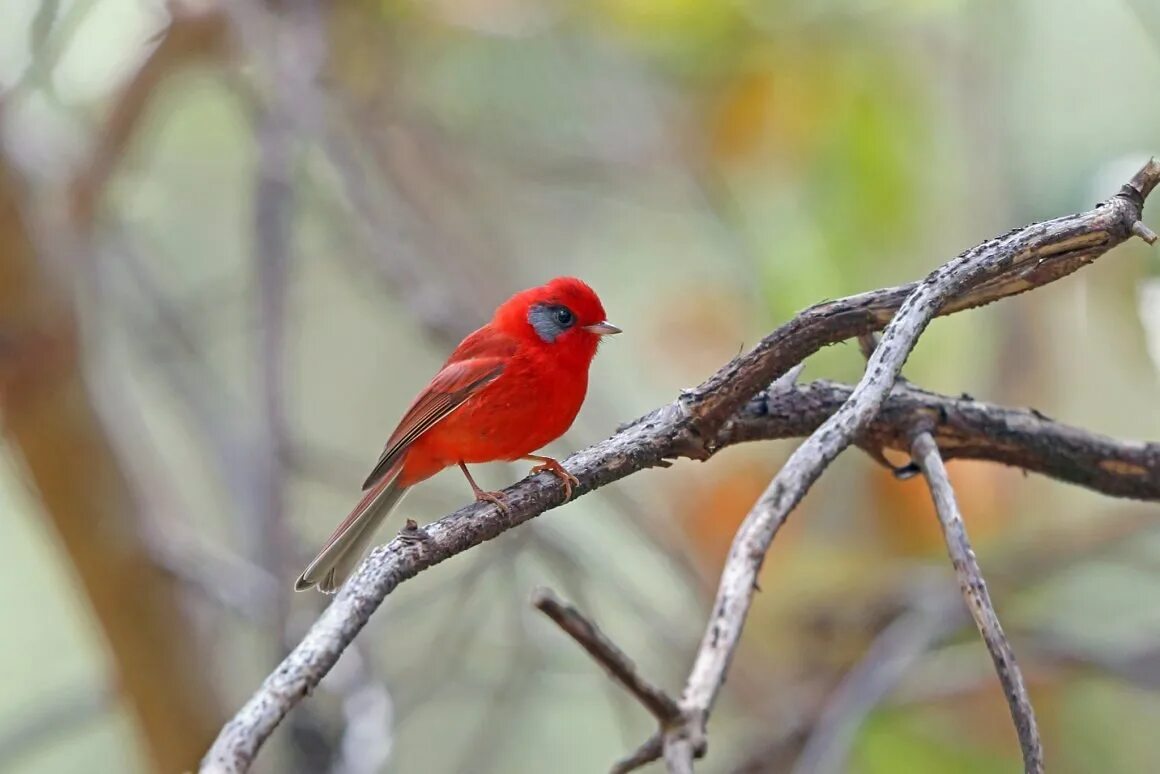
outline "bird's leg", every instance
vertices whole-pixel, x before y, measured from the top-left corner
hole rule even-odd
[[[490,502],[497,506],[500,510],[506,513],[508,512],[508,507],[502,492],[493,492],[484,490],[477,485],[467,468],[462,461],[458,463],[473,491],[476,500]]]
[[[542,472],[550,472],[561,480],[565,489],[565,501],[570,499],[573,486],[580,486],[580,481],[563,467],[560,462],[550,457],[535,455],[526,455],[523,459],[542,463],[533,467],[531,473],[536,474]]]

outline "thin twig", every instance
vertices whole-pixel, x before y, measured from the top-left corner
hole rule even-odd
[[[703,748],[703,723],[721,685],[738,639],[764,549],[788,512],[828,462],[870,421],[885,399],[908,346],[933,314],[948,314],[1047,284],[1077,270],[1132,236],[1131,224],[1139,220],[1144,199],[1160,180],[1160,163],[1152,160],[1117,194],[1090,211],[1024,227],[978,246],[931,275],[924,283],[877,291],[813,306],[766,337],[755,349],[729,363],[699,387],[618,431],[614,436],[566,459],[566,467],[581,481],[572,498],[680,455],[703,458],[715,450],[720,429],[758,391],[819,348],[881,327],[898,312],[868,366],[866,383],[855,389],[846,404],[795,453],[735,542],[706,636],[686,694],[687,706],[699,708],[695,717],[667,738],[693,752]],[[532,476],[505,490],[506,511],[475,503],[373,551],[304,638],[225,727],[203,761],[202,772],[242,772],[248,770],[260,748],[289,710],[318,684],[384,599],[401,583],[428,568],[530,520],[563,502],[563,488],[553,476]]]
[[[877,334],[871,332],[862,334],[857,337],[857,341],[861,353],[866,360],[869,360],[878,343],[878,338]]]
[[[993,607],[985,582],[970,544],[951,484],[937,446],[929,432],[923,431],[915,435],[911,451],[930,488],[939,520],[965,602],[987,646],[1009,705],[1021,747],[1025,769],[1030,774],[1040,774],[1044,771],[1043,753],[1033,709],[1019,668],[1012,650]]]
[[[532,604],[547,616],[577,642],[652,714],[662,726],[667,726],[680,718],[680,711],[675,701],[662,689],[654,685],[640,674],[632,660],[577,609],[561,600],[549,588],[538,588],[533,592]]]
[[[567,584],[577,591],[573,595],[582,606],[587,604],[579,584],[599,581],[613,593],[616,600],[628,610],[630,614],[660,636],[668,647],[674,649],[693,645],[692,641],[683,642],[679,621],[673,620],[657,610],[646,594],[631,583],[631,576],[610,557],[599,555],[599,551],[586,550],[581,546],[569,546],[569,541],[552,529],[553,524],[533,524],[529,542],[531,548],[539,558],[552,564],[553,570],[561,576],[565,592],[572,593]]]
[[[658,643],[662,643],[670,649],[680,649],[682,639],[673,623],[665,619],[634,585],[615,575],[616,562],[585,555],[573,541],[564,541],[553,533],[548,523],[533,523],[525,530],[530,537],[530,548],[544,561],[548,562],[559,579],[564,592],[583,610],[596,608],[589,586],[600,583],[642,623],[646,624]],[[616,722],[624,747],[633,744],[636,735],[634,730],[634,698],[627,695],[615,681],[601,681],[601,685],[609,693],[609,704],[617,714]],[[652,652],[654,660],[663,648],[657,646]]]
[[[1146,225],[1141,221],[1137,221],[1132,226],[1132,230],[1133,234],[1139,237],[1149,244],[1155,244],[1160,237]]]
[[[637,750],[616,762],[610,769],[610,774],[626,774],[648,763],[659,759],[662,753],[662,734],[658,731],[646,740]]]

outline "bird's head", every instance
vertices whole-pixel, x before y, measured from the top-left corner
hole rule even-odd
[[[535,344],[565,352],[593,357],[601,337],[622,332],[619,328],[607,322],[603,306],[598,296],[585,282],[573,277],[558,277],[541,286],[522,291],[503,304],[496,312],[496,322],[506,329]]]

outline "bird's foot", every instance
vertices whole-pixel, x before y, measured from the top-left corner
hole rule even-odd
[[[531,471],[532,474],[537,474],[541,472],[550,472],[562,481],[565,491],[565,500],[571,500],[572,488],[580,485],[580,481],[570,473],[555,459],[543,457],[533,457],[530,459],[540,460],[541,464],[534,466]]]
[[[509,512],[509,507],[506,501],[505,495],[501,492],[486,491],[478,488],[474,493],[476,501],[489,502],[495,505],[501,511],[506,514]]]
[[[467,468],[464,462],[460,461],[458,465],[466,478],[473,492],[476,501],[480,501],[489,502],[495,505],[499,510],[505,514],[509,513],[509,508],[504,495],[502,492],[493,492],[484,490],[477,484]]]

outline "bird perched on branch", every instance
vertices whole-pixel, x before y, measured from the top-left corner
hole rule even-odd
[[[483,491],[475,482],[465,464],[526,459],[538,463],[531,472],[549,471],[563,481],[566,499],[579,482],[554,459],[532,453],[560,436],[570,427],[586,396],[589,368],[602,337],[621,331],[606,321],[604,308],[595,292],[578,278],[562,277],[514,295],[497,309],[491,321],[465,338],[407,410],[364,485],[364,497],[340,525],[294,585],[299,592],[317,585],[322,592],[333,593],[342,585],[373,540],[375,532],[410,487],[455,464],[461,468],[476,498],[507,508],[500,493]]]

